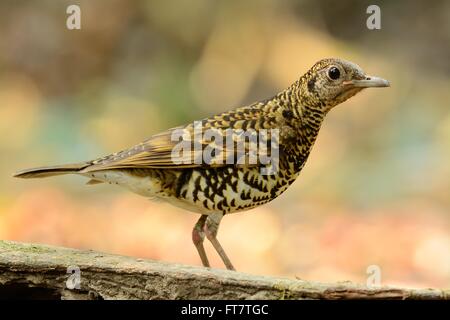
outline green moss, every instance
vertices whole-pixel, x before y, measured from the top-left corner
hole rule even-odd
[[[281,283],[277,283],[279,284],[275,284],[274,287],[275,289],[280,291],[280,295],[278,299],[281,300],[288,300],[293,299],[293,295],[291,290],[287,287]]]
[[[0,240],[0,251],[11,251],[29,253],[45,253],[54,252],[55,250],[49,247],[44,246],[40,245],[28,244],[20,243],[9,241]]]

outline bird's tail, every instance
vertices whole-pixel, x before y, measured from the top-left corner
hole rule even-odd
[[[89,161],[82,163],[61,165],[42,167],[27,169],[22,170],[15,173],[13,177],[24,178],[41,178],[65,174],[76,173],[90,165]]]

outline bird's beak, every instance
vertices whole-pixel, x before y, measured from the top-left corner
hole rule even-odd
[[[362,80],[355,80],[345,81],[344,84],[346,84],[350,85],[354,87],[366,88],[373,87],[389,87],[390,85],[389,81],[386,80],[378,77],[372,76],[366,76],[366,78]]]

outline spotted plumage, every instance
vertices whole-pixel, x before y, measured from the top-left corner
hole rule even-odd
[[[320,61],[291,86],[269,99],[206,118],[197,123],[193,123],[164,131],[133,147],[98,159],[77,164],[48,167],[24,170],[14,176],[25,178],[43,177],[61,174],[74,173],[90,178],[88,184],[105,183],[117,184],[143,196],[164,200],[176,206],[202,214],[193,231],[193,241],[205,266],[210,266],[203,247],[203,241],[205,236],[209,239],[229,270],[234,268],[216,237],[218,227],[223,216],[230,213],[247,210],[270,202],[286,190],[296,179],[304,166],[316,139],[323,121],[329,110],[367,87],[385,87],[389,85],[387,81],[379,78],[367,76],[358,66],[350,62],[338,59],[325,59]],[[206,163],[197,157],[202,154],[191,150],[183,155],[180,162],[174,162],[173,153],[179,141],[173,139],[173,135],[179,130],[185,131],[188,143],[200,145],[202,151],[208,147],[204,137],[198,138],[195,134],[197,128],[203,131],[210,129],[223,132],[250,132],[249,136],[261,134],[267,130],[277,130],[277,137],[267,135],[263,136],[265,144],[277,143],[278,159],[278,169],[268,175],[262,173],[262,167],[269,168],[270,164],[260,161],[252,162],[244,160],[256,152],[247,144],[243,150],[237,150],[229,145],[218,145],[211,153],[211,161]],[[271,156],[272,149],[256,149],[258,156]]]

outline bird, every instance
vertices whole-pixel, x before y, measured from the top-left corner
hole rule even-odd
[[[278,197],[294,182],[305,165],[326,115],[333,108],[366,88],[389,87],[390,83],[382,78],[368,75],[355,63],[337,58],[326,58],[318,61],[289,87],[270,98],[228,111],[191,123],[163,131],[132,147],[94,160],[71,164],[41,167],[18,171],[13,176],[21,178],[39,178],[65,174],[76,174],[89,178],[88,184],[106,183],[118,185],[145,197],[164,201],[200,215],[192,231],[192,239],[204,267],[211,267],[204,248],[205,237],[210,241],[227,269],[236,270],[217,238],[218,228],[223,217],[231,213],[249,210],[267,203]],[[210,161],[197,160],[208,145],[204,136],[195,137],[195,129],[232,132],[232,143],[224,146],[218,142],[210,153]],[[243,132],[250,132],[250,138],[264,131],[263,144],[271,143],[276,147],[256,149],[248,144],[238,152],[235,147]],[[273,163],[258,160],[249,162],[249,154],[270,156],[277,155],[277,167],[273,170]],[[180,149],[180,141],[188,141],[187,146],[201,146],[194,150],[187,148],[180,159],[172,157],[176,148]],[[266,133],[272,129],[276,134]],[[173,137],[178,131],[178,140]]]

